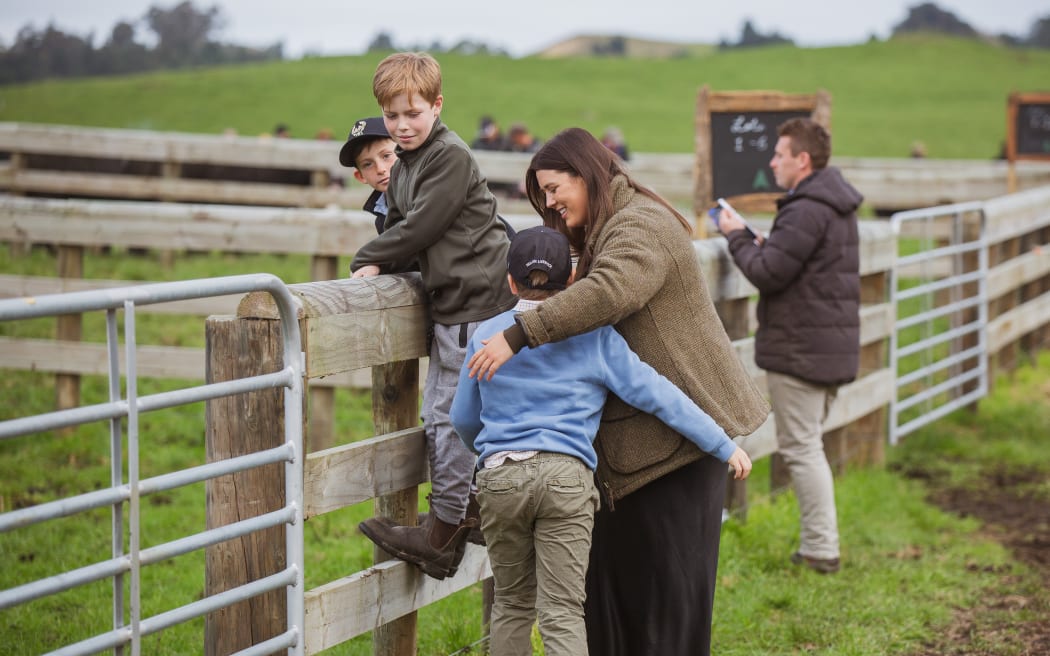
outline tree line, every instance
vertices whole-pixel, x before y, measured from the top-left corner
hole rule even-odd
[[[0,85],[50,78],[61,78],[134,73],[154,70],[283,59],[283,44],[279,42],[261,49],[222,42],[214,37],[226,24],[219,6],[199,9],[191,2],[185,1],[168,9],[152,5],[137,22],[121,21],[114,25],[107,39],[98,48],[94,44],[94,34],[82,36],[65,32],[52,25],[39,29],[27,24],[18,33],[11,47],[0,46]],[[136,29],[140,23],[153,35],[151,47],[139,40]]]
[[[935,3],[929,2],[910,7],[904,20],[893,27],[891,33],[893,37],[910,33],[935,33],[967,38],[992,38],[1009,47],[1024,47],[1046,49],[1050,48],[1050,14],[1035,21],[1026,35],[1013,35],[1005,33],[996,35],[984,35],[972,26],[951,12],[938,7]],[[743,25],[740,37],[735,43],[723,39],[719,44],[720,49],[747,48],[771,45],[794,44],[793,40],[776,32],[765,34],[758,31],[749,19]]]
[[[283,59],[283,43],[279,42],[262,48],[250,47],[220,41],[214,36],[226,26],[220,7],[199,8],[187,0],[168,9],[153,5],[137,21],[119,21],[102,44],[96,48],[93,34],[82,36],[65,32],[53,25],[40,29],[27,25],[21,29],[10,48],[0,44],[0,85],[44,79],[135,73],[156,70]],[[993,38],[1008,46],[1050,49],[1050,15],[1037,19],[1025,35],[984,35],[951,12],[927,2],[909,8],[907,17],[892,29],[893,36],[917,32],[933,32],[969,38]],[[507,55],[506,51],[475,40],[463,40],[447,47],[436,40],[429,44],[396,44],[390,32],[380,32],[371,41],[367,51],[427,50],[436,54],[447,52],[476,55]],[[793,39],[775,32],[762,34],[750,20],[746,20],[737,41],[721,40],[720,49],[745,48],[794,43]],[[591,45],[595,56],[626,56],[627,38],[614,36]],[[137,29],[142,25],[153,37],[141,42]]]

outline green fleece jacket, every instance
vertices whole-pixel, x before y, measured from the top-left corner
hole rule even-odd
[[[529,346],[559,341],[612,323],[639,357],[680,388],[732,437],[753,433],[767,418],[770,407],[742,365],[718,317],[698,262],[690,235],[667,208],[634,190],[622,175],[611,183],[616,212],[589,238],[594,255],[589,274],[520,318]],[[597,435],[598,477],[607,499],[617,500],[663,475],[705,455],[699,449],[654,416],[643,413],[610,394]]]
[[[513,307],[516,302],[506,281],[506,259],[509,241],[504,224],[497,219],[496,202],[468,146],[437,119],[429,137],[419,149],[408,151],[397,148],[398,161],[393,169],[386,196],[388,211],[383,232],[358,250],[351,264],[351,272],[369,264],[379,266],[382,273],[395,273],[411,270],[413,260],[417,259],[433,322],[448,325],[485,320]]]

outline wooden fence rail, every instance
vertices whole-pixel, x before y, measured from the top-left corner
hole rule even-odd
[[[79,127],[25,123],[0,123],[0,160],[6,152],[7,164],[0,164],[0,189],[11,194],[277,206],[361,208],[371,189],[354,181],[338,163],[339,141],[245,137]],[[836,157],[832,161],[865,196],[867,204],[883,213],[892,211],[989,198],[1007,193],[1008,163],[1004,161],[870,158]],[[691,214],[694,191],[694,153],[634,153],[628,164],[636,177]],[[521,182],[531,156],[527,154],[481,151],[474,154],[489,182],[514,185]],[[1015,165],[1018,190],[1050,184],[1050,162],[1019,162]],[[507,215],[531,212],[526,202],[501,197],[500,210]],[[344,186],[332,183],[342,179]]]

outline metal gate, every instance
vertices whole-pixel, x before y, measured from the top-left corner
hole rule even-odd
[[[287,649],[287,654],[304,654],[304,547],[302,505],[303,454],[302,421],[303,367],[296,301],[281,280],[269,273],[156,284],[0,301],[0,320],[24,319],[105,310],[109,369],[109,402],[0,422],[0,440],[97,421],[109,422],[111,487],[0,514],[0,533],[95,509],[111,507],[112,546],[110,559],[0,591],[0,610],[96,581],[112,579],[113,629],[50,653],[55,654],[90,654],[111,649],[116,653],[141,654],[141,638],[272,590],[287,589],[287,631],[239,654],[268,654]],[[139,396],[136,369],[135,306],[256,291],[269,291],[280,309],[284,356],[283,369],[269,374]],[[285,443],[271,449],[139,480],[139,414],[247,392],[284,387]],[[284,508],[145,549],[140,548],[142,497],[277,462],[284,464],[286,498]],[[141,568],[263,529],[284,525],[286,538],[286,564],[281,572],[150,617],[141,617]],[[126,398],[121,399],[117,310],[124,312]],[[122,423],[126,422],[127,480],[124,479]],[[127,546],[125,542],[124,512],[128,516]]]
[[[974,202],[895,213],[891,219],[900,250],[891,274],[890,296],[898,317],[891,335],[890,364],[896,378],[896,387],[890,407],[889,435],[891,444],[896,444],[901,437],[959,408],[973,403],[987,393],[988,362],[986,348],[988,247],[982,203]]]

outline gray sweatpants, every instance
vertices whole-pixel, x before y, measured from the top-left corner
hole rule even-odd
[[[811,558],[831,559],[840,557],[833,477],[824,449],[822,425],[837,394],[837,387],[822,387],[788,375],[767,371],[767,383],[774,412],[778,450],[783,457],[791,476],[800,511],[800,553]]]
[[[423,389],[423,417],[432,485],[430,509],[440,520],[450,524],[458,524],[465,515],[477,458],[465,447],[452,425],[449,414],[469,340],[479,323],[471,322],[464,324],[449,325],[433,324],[434,338],[430,349],[428,370]]]

